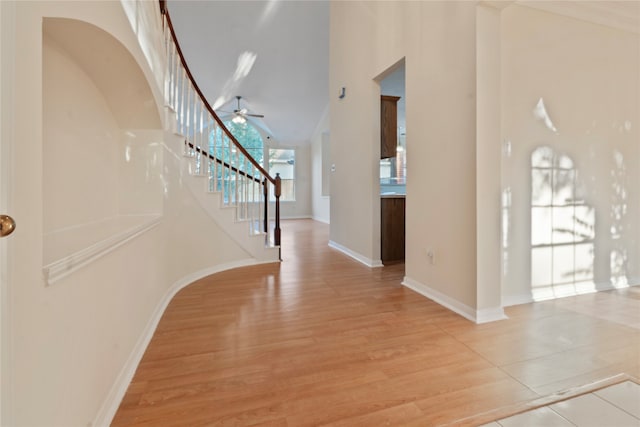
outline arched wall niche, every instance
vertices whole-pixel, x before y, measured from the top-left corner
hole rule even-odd
[[[153,95],[144,74],[131,54],[118,40],[103,30],[89,23],[65,18],[44,18],[43,23],[42,73],[43,77],[43,189],[44,265],[50,265],[104,241],[117,241],[116,236],[129,233],[158,218],[162,211],[163,195],[162,174],[162,126]]]
[[[91,24],[79,20],[64,18],[45,18],[43,24],[44,37],[57,44],[84,72],[92,81],[103,96],[121,129],[161,129],[161,123],[151,90],[144,74],[131,54],[118,40],[105,31]]]

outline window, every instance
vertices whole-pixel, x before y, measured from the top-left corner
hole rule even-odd
[[[281,201],[295,201],[295,150],[291,149],[269,149],[269,171],[270,175],[275,177],[278,172],[281,179]],[[271,201],[276,199],[272,190],[271,195]]]
[[[217,126],[209,134],[209,152],[218,159],[227,164],[232,164],[240,170],[247,171],[250,175],[256,173],[251,163],[241,155],[222,129]],[[248,122],[238,123],[229,120],[224,123],[227,128],[259,165],[264,166],[264,147],[262,137],[255,127]],[[209,181],[210,191],[219,191],[224,193],[224,203],[236,203],[235,197],[245,194],[244,185],[233,172],[212,162],[210,166],[210,175],[216,178]]]
[[[238,141],[257,162],[264,167],[264,146],[262,138],[259,132],[249,122],[237,123],[230,120],[224,123],[227,128],[234,135]],[[220,159],[225,159],[226,163],[232,154],[235,155],[235,149],[233,145],[224,134],[221,128],[217,127],[210,133],[209,142],[209,147],[213,155]],[[244,168],[241,164],[243,170]]]

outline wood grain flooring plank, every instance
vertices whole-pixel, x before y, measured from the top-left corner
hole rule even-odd
[[[168,306],[113,421],[112,426],[286,426],[293,427],[316,426],[440,425],[598,380],[619,373],[640,375],[640,330],[635,327],[635,310],[640,311],[640,292],[624,290],[509,307],[507,320],[477,325],[401,285],[404,275],[403,263],[371,269],[328,247],[328,226],[307,219],[283,222],[283,263],[233,269],[200,279],[179,292]]]

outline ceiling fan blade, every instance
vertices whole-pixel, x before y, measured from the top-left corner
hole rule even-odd
[[[236,96],[237,102],[237,108],[233,110],[233,113],[237,116],[245,117],[249,117],[264,118],[264,115],[260,114],[253,114],[248,112],[250,111],[246,108],[241,108],[240,105],[240,100],[243,98],[240,96]]]

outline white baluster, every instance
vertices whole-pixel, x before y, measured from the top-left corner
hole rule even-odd
[[[218,181],[217,179],[218,171],[217,153],[215,144],[217,139],[217,130],[214,124],[209,134],[213,134],[213,137],[209,146],[211,151],[214,158],[213,167],[213,191],[217,191]]]
[[[201,118],[202,114],[202,103],[200,99],[196,93],[196,100],[197,98],[196,106],[194,109],[194,138],[197,142],[198,145],[203,151],[208,152],[208,146],[204,143],[203,138],[202,122]],[[205,158],[208,160],[209,156],[205,154]],[[203,169],[205,168],[206,164],[203,164]]]
[[[229,138],[229,158],[228,162],[229,166],[229,205],[235,205],[234,171],[233,173],[234,157],[233,142]]]
[[[235,153],[236,151],[235,166],[235,202],[236,206],[239,206],[239,197],[238,199],[239,193],[239,179],[240,155],[240,151],[239,151],[236,146]],[[234,146],[235,148],[235,143]]]
[[[252,195],[251,200],[252,204],[251,211],[251,220],[253,224],[253,231],[255,235],[256,229],[257,226],[259,231],[259,218],[256,218],[256,207],[257,195],[256,191],[259,190],[259,184],[254,180],[252,183]],[[252,176],[256,178],[256,171],[254,166],[252,164]],[[258,222],[256,225],[256,220]]]
[[[193,136],[191,131],[191,127],[192,105],[194,92],[192,86],[191,80],[187,76],[187,85],[185,111],[185,133],[192,142],[193,140]]]
[[[171,43],[172,51],[172,108],[177,117],[178,111],[178,80],[179,64],[180,62],[177,51],[177,48],[175,44],[172,39]]]
[[[166,15],[163,15],[163,39],[165,51],[165,76],[164,83],[165,81],[164,90],[164,99],[165,105],[170,105],[170,78],[171,74],[170,69],[171,69],[170,52],[170,35],[169,33]]]
[[[245,170],[244,181],[244,185],[243,189],[244,195],[243,199],[244,209],[244,219],[247,219],[249,217],[248,212],[248,196],[249,182],[249,177],[247,176],[248,172],[248,168],[246,166],[246,161],[247,163],[246,157],[243,162],[243,169]]]
[[[186,106],[188,94],[187,89],[187,82],[186,73],[183,67],[181,70],[182,81],[181,86],[181,98],[180,102],[181,104],[180,108],[181,112],[180,117],[180,134],[185,136],[185,128]]]
[[[239,201],[242,206],[242,219],[246,219],[246,187],[247,179],[246,174],[241,173],[244,169],[244,156],[241,159],[242,168],[240,170],[240,180],[242,185],[239,190],[240,195],[239,196]]]
[[[198,134],[199,138],[199,142],[201,147],[206,147],[209,152],[207,140],[204,136],[205,131],[204,128],[204,124],[203,119],[204,111],[205,107],[201,99],[198,104],[199,106],[199,113],[197,119],[197,127],[199,130]]]
[[[225,164],[226,157],[225,152],[226,151],[225,142],[227,139],[226,135],[221,128],[221,135],[222,133],[221,140],[222,144],[221,157],[222,165],[221,163],[222,171],[222,195],[224,203],[227,204],[228,200],[227,199],[227,195],[228,193],[226,187],[227,181],[226,177],[227,173],[227,168]]]

